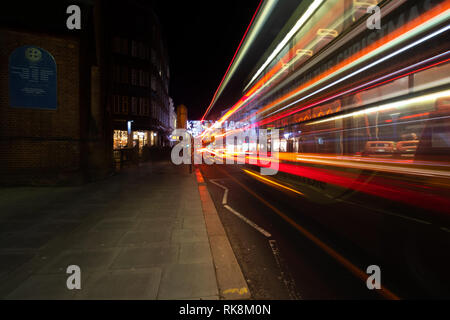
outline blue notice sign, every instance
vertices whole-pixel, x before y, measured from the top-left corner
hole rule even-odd
[[[31,108],[57,110],[57,72],[55,60],[51,54],[44,49],[34,46],[24,46],[18,48],[13,51],[9,58],[9,90],[10,106],[16,108]]]

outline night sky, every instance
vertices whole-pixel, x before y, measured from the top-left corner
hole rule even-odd
[[[256,0],[198,1],[177,1],[155,0],[155,9],[163,26],[163,30],[168,46],[171,74],[170,94],[174,101],[175,105],[184,104],[188,107],[190,120],[200,119],[210,102],[231,60],[260,1]],[[218,113],[223,106],[219,103],[211,112],[212,117]],[[232,101],[235,97],[228,97]]]

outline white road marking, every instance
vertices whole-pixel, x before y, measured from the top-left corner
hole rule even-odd
[[[441,227],[441,230],[445,232],[450,233],[450,230],[444,227]]]
[[[209,181],[210,181],[217,186],[221,188],[225,191],[224,194],[223,198],[222,203],[226,209],[238,217],[252,227],[265,236],[265,237],[270,238],[271,234],[259,226],[255,223],[244,216],[235,210],[231,207],[227,205],[228,195],[229,189],[226,187],[220,184],[214,179],[210,179]]]
[[[250,220],[245,217],[235,210],[229,206],[228,205],[224,205],[225,208],[235,215],[248,224],[266,237],[269,238],[271,237],[271,234]]]
[[[225,205],[227,204],[228,193],[228,189],[225,189],[224,195],[223,199],[222,204]]]
[[[217,186],[225,190],[222,202],[223,205],[226,205],[227,204],[227,200],[228,192],[229,189],[222,185],[218,183],[217,183],[215,179],[209,179],[209,181],[210,181]]]
[[[224,190],[224,195],[222,201],[223,206],[229,211],[248,224],[255,229],[264,236],[269,239],[268,241],[280,272],[281,277],[286,287],[288,292],[291,299],[296,300],[301,300],[302,298],[298,292],[297,293],[295,282],[292,276],[287,267],[283,267],[285,263],[282,263],[281,258],[280,251],[277,245],[275,240],[271,240],[272,235],[268,232],[244,216],[229,206],[227,205],[229,189],[226,187],[218,183],[216,179],[209,179],[209,181],[216,185]]]

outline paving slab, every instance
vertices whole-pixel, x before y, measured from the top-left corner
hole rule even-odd
[[[209,242],[194,242],[192,243],[182,243],[180,247],[179,264],[205,263],[213,263]]]
[[[5,274],[14,270],[33,258],[36,255],[32,253],[16,252],[0,252],[0,273],[4,273]]]
[[[82,272],[91,272],[101,270],[106,270],[112,263],[118,254],[118,249],[106,249],[104,250],[70,250],[63,252],[40,270],[37,272],[40,274],[66,273],[67,267],[73,265],[79,266]]]
[[[170,217],[153,218],[146,216],[149,218],[139,218],[139,223],[136,229],[138,231],[164,230],[172,229],[177,228],[181,228],[183,223],[183,219],[175,217],[176,216]]]
[[[204,217],[200,216],[187,216],[183,218],[183,223],[182,225],[184,229],[197,229],[206,230],[205,220]]]
[[[34,223],[30,222],[22,222],[4,221],[0,221],[0,234],[10,233],[21,232],[25,232],[33,226],[34,226]]]
[[[67,274],[58,274],[54,275],[36,275],[32,276],[26,280],[17,288],[6,297],[6,299],[13,300],[65,300],[74,299],[75,295],[75,291],[68,290],[66,284],[67,278]]]
[[[197,263],[193,264],[178,264],[170,265],[164,268],[158,295],[158,299],[165,300],[184,299],[192,297],[198,297],[217,296],[218,292],[214,268],[212,263],[204,263],[202,264]]]
[[[161,278],[162,270],[159,268],[152,268],[143,270],[98,272],[90,274],[86,283],[78,295],[76,299],[91,300],[155,300],[157,296]]]
[[[114,230],[118,231],[123,230],[133,229],[137,226],[138,222],[137,221],[133,219],[128,219],[111,218],[107,219],[103,219],[90,229],[92,231],[104,231],[108,230],[109,231]]]
[[[97,231],[78,233],[71,236],[70,240],[72,243],[69,248],[76,249],[93,249],[108,248],[115,247],[126,231],[122,230],[118,231],[111,230],[109,231]]]
[[[57,221],[52,220],[38,224],[34,227],[33,226],[32,231],[43,232],[51,232],[55,231],[60,232],[67,232],[73,230],[77,227],[79,226],[80,222],[64,221]]]
[[[50,232],[39,232],[31,233],[25,232],[27,233],[17,233],[11,234],[7,236],[0,241],[0,249],[34,249],[36,250],[42,247],[47,243],[53,238],[55,237],[55,234]]]
[[[154,245],[156,246],[151,246],[139,248],[124,248],[114,262],[110,268],[114,269],[141,268],[145,268],[170,264],[174,264],[178,262],[179,249],[179,245]]]
[[[172,231],[171,229],[164,229],[166,230],[159,229],[161,230],[143,231],[134,231],[128,232],[123,236],[119,242],[119,246],[143,246],[154,243],[167,242],[170,240]]]
[[[2,280],[7,279],[0,298],[17,299],[193,299],[199,300],[216,299],[220,297],[211,247],[195,175],[188,173],[188,167],[163,164],[146,164],[100,182],[58,193],[57,198],[50,189],[29,189],[20,196],[41,199],[41,207],[10,205],[11,211],[2,216],[0,240],[0,273]],[[69,265],[80,266],[82,274],[82,290],[74,292],[67,289],[66,284],[67,277],[66,270]]]
[[[181,229],[175,229],[172,231],[171,242],[174,243],[181,243],[202,242],[208,242],[208,237],[205,229],[199,228],[191,229],[193,228],[183,228]]]

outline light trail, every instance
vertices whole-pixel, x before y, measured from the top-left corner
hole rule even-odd
[[[283,39],[277,46],[267,59],[255,74],[249,83],[244,90],[252,83],[273,60],[280,52],[284,47],[305,23],[314,13],[320,6],[323,2],[323,0],[314,0],[312,4],[308,8],[305,12],[296,23],[293,27],[286,35]]]
[[[304,194],[303,193],[299,191],[294,189],[287,186],[274,181],[273,179],[270,179],[262,176],[255,173],[250,170],[247,170],[243,169],[244,172],[249,175],[254,177],[259,180],[267,184],[273,185],[289,191],[299,195],[304,196]]]
[[[446,90],[439,92],[435,93],[418,97],[400,101],[386,104],[380,106],[369,108],[363,110],[357,111],[342,115],[332,117],[307,123],[306,125],[311,125],[333,121],[361,115],[367,114],[389,110],[394,109],[399,109],[409,107],[417,104],[429,102],[430,103],[440,98],[450,96],[450,90]]]
[[[253,15],[251,20],[240,42],[226,71],[217,89],[214,94],[210,104],[201,119],[201,121],[204,121],[205,117],[206,117],[213,106],[216,100],[216,98],[221,88],[223,83],[229,72],[242,45],[252,25],[254,20],[258,13],[262,3],[263,3],[263,0],[261,0],[254,14]]]
[[[371,89],[396,80],[431,68],[445,63],[450,61],[450,59],[446,59],[435,63],[429,64],[424,67],[405,73],[407,71],[418,67],[435,60],[450,55],[450,51],[438,55],[392,73],[360,85],[345,91],[338,93],[315,102],[284,113],[276,117],[263,120],[244,128],[244,130],[270,123],[284,118],[299,112],[335,99],[350,93],[356,93]],[[223,137],[240,131],[242,129],[235,129],[219,135],[215,135],[215,137]],[[252,114],[243,119],[243,121],[247,121],[251,117],[256,115]]]
[[[366,283],[368,276],[366,273],[357,266],[319,238],[291,218],[259,195],[237,179],[224,170],[220,170],[232,180],[270,209],[296,229],[304,236],[315,244],[349,271],[363,282]],[[384,286],[381,289],[376,291],[385,298],[393,300],[399,300],[400,298]]]
[[[436,8],[422,17],[419,17],[406,25],[381,39],[328,71],[312,80],[258,111],[260,113],[277,106],[284,101],[291,99],[303,92],[321,84],[326,81],[357,65],[362,63],[375,56],[392,47],[400,44],[422,32],[435,26],[440,23],[449,19],[450,15],[450,1],[445,8]],[[423,37],[418,40],[391,53],[339,79],[303,97],[268,115],[267,117],[276,112],[279,112],[338,84],[400,54],[410,49],[447,31],[450,29],[450,24],[434,32]],[[421,23],[426,16],[432,16],[422,23]]]
[[[313,85],[317,85],[328,79],[331,75],[335,75],[353,66],[356,61],[362,62],[361,57],[367,59],[394,45],[397,45],[403,41],[405,41],[416,34],[424,31],[423,29],[430,28],[444,20],[448,19],[450,12],[450,2],[446,2],[442,7],[438,7],[420,16],[403,27],[397,30],[374,43],[326,72],[280,98],[258,111],[260,113],[281,103],[282,102],[294,97]],[[447,26],[414,42],[414,43],[404,47],[397,51],[376,61],[368,66],[363,67],[366,70],[403,52],[448,30],[450,25]],[[215,126],[207,129],[202,136],[215,127],[216,129],[233,114],[243,106],[245,102],[253,92],[251,91],[245,95],[222,117],[217,121]],[[288,104],[291,106],[305,99],[305,96],[294,103]],[[352,77],[360,72],[357,71],[351,75]],[[342,82],[342,78],[334,84]],[[321,88],[317,93],[326,89]],[[264,76],[261,80],[267,81]],[[268,75],[273,76],[269,71]],[[345,79],[350,77],[348,74]],[[331,87],[328,84],[327,88]]]

